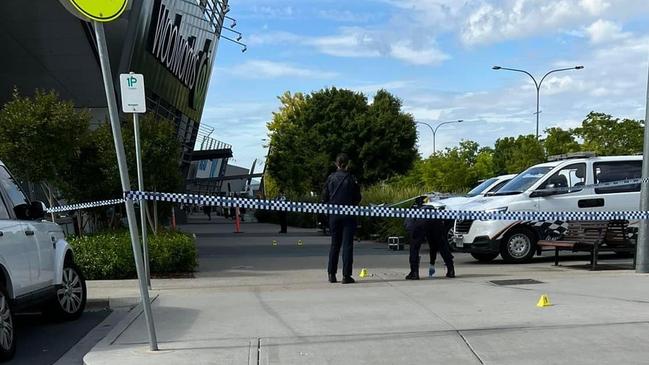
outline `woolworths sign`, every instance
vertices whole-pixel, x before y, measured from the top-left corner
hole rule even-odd
[[[183,20],[185,16],[203,17],[198,6],[192,5],[184,6],[186,13],[175,8],[177,6],[182,6],[184,2],[172,1],[168,3],[158,0],[154,4],[148,44],[148,49],[160,63],[164,65],[172,74],[190,90],[190,106],[196,109],[195,103],[198,96],[202,96],[206,93],[211,66],[212,53],[215,41],[209,37],[214,35],[205,29],[201,29],[192,24],[184,24]],[[191,13],[199,11],[196,15]]]

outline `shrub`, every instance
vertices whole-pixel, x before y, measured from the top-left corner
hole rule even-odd
[[[129,231],[122,230],[72,238],[69,241],[74,251],[75,262],[89,280],[125,279],[137,278],[130,238]],[[173,231],[165,231],[155,235],[149,234],[148,240],[151,275],[162,275],[193,272],[197,265],[197,254],[193,237],[181,232]]]
[[[368,187],[362,192],[363,198],[361,204],[364,205],[385,203],[390,204],[404,202],[396,207],[409,207],[412,203],[412,199],[426,192],[424,188],[419,186],[396,184],[397,183],[387,184],[382,183]],[[380,240],[385,240],[390,236],[407,236],[404,226],[404,219],[400,218],[359,217],[360,226],[357,235],[365,239],[369,238],[374,234],[378,234]]]

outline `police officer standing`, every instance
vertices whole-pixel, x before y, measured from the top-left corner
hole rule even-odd
[[[340,251],[342,246],[343,251],[342,255],[343,263],[343,275],[342,284],[348,284],[356,282],[352,277],[353,253],[353,239],[357,224],[355,217],[342,215],[336,215],[332,214],[329,219],[330,228],[332,241],[329,254],[328,271],[328,278],[330,283],[337,282],[336,276]],[[341,205],[358,205],[361,200],[360,188],[355,177],[347,171],[349,166],[349,158],[346,154],[342,153],[337,156],[335,163],[337,167],[337,171],[328,176],[323,193],[323,203]]]
[[[407,280],[419,280],[420,253],[420,249],[423,242],[428,241],[430,252],[430,275],[434,274],[434,266],[438,252],[440,253],[447,267],[446,277],[455,278],[455,273],[453,259],[448,242],[446,234],[447,230],[443,220],[437,219],[426,219],[406,218],[405,224],[410,240],[410,252],[409,256],[410,272],[405,278]],[[418,208],[423,209],[424,197],[420,197],[415,200],[414,208]]]

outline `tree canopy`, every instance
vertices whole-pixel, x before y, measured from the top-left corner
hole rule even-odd
[[[299,194],[303,194],[310,191],[319,191],[327,175],[334,170],[333,160],[338,153],[345,152],[350,156],[352,170],[362,184],[371,184],[409,171],[417,157],[415,123],[413,117],[401,110],[401,101],[383,89],[377,93],[370,105],[364,94],[344,89],[331,88],[321,90],[307,95],[286,93],[279,97],[281,104],[279,111],[273,114],[273,119],[268,125],[271,139],[267,170],[281,189]]]
[[[81,150],[89,135],[90,115],[82,111],[75,110],[74,105],[70,102],[60,100],[56,92],[36,90],[32,97],[24,96],[14,89],[13,98],[4,105],[0,113],[0,159],[21,179],[35,183],[48,182],[52,184],[60,184],[66,177],[65,171],[76,164],[80,156]]]
[[[114,198],[122,196],[112,134],[109,123],[102,123],[98,128],[90,129],[91,117],[86,111],[76,109],[71,102],[61,100],[54,91],[45,92],[37,90],[32,97],[23,96],[15,90],[12,100],[5,104],[0,111],[0,157],[20,180],[36,183],[44,183],[58,191],[59,197],[72,202],[79,202]],[[146,186],[163,191],[177,191],[182,182],[180,168],[181,146],[177,139],[173,123],[148,114],[140,119],[143,165]],[[124,123],[122,129],[132,185],[137,186],[133,131],[132,123]]]

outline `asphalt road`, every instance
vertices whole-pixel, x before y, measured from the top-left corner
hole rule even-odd
[[[15,358],[6,364],[50,365],[54,363],[89,332],[106,318],[110,313],[109,309],[91,312],[85,312],[81,318],[75,321],[58,323],[49,321],[39,314],[21,314],[16,316],[16,325],[17,347]]]
[[[314,230],[289,227],[289,234],[278,234],[278,226],[267,224],[241,224],[242,233],[235,234],[232,221],[217,216],[211,222],[201,216],[192,216],[190,223],[182,229],[196,234],[199,259],[198,277],[254,276],[289,270],[321,269],[325,272],[327,263],[330,238]],[[387,250],[387,244],[367,241],[355,242],[354,253],[354,264],[355,274],[363,267],[378,267],[403,270],[404,276],[408,273],[408,244],[403,251]],[[527,266],[547,267],[554,262],[554,252],[547,251],[541,256],[536,256],[530,264],[516,265],[507,265],[499,258],[489,263],[479,263],[467,253],[454,253],[456,269],[460,274],[467,269],[471,271],[478,269],[486,273],[507,270],[515,270],[524,271]],[[589,254],[562,252],[560,258],[562,266],[584,270],[588,269]],[[602,253],[599,260],[604,264],[599,269],[630,269],[631,259],[620,259],[609,253]],[[424,243],[420,252],[422,263],[421,274],[427,269],[428,259],[428,246]],[[444,275],[445,269],[442,259],[438,256],[436,264],[438,275]],[[302,241],[302,245],[298,245],[298,241]]]

